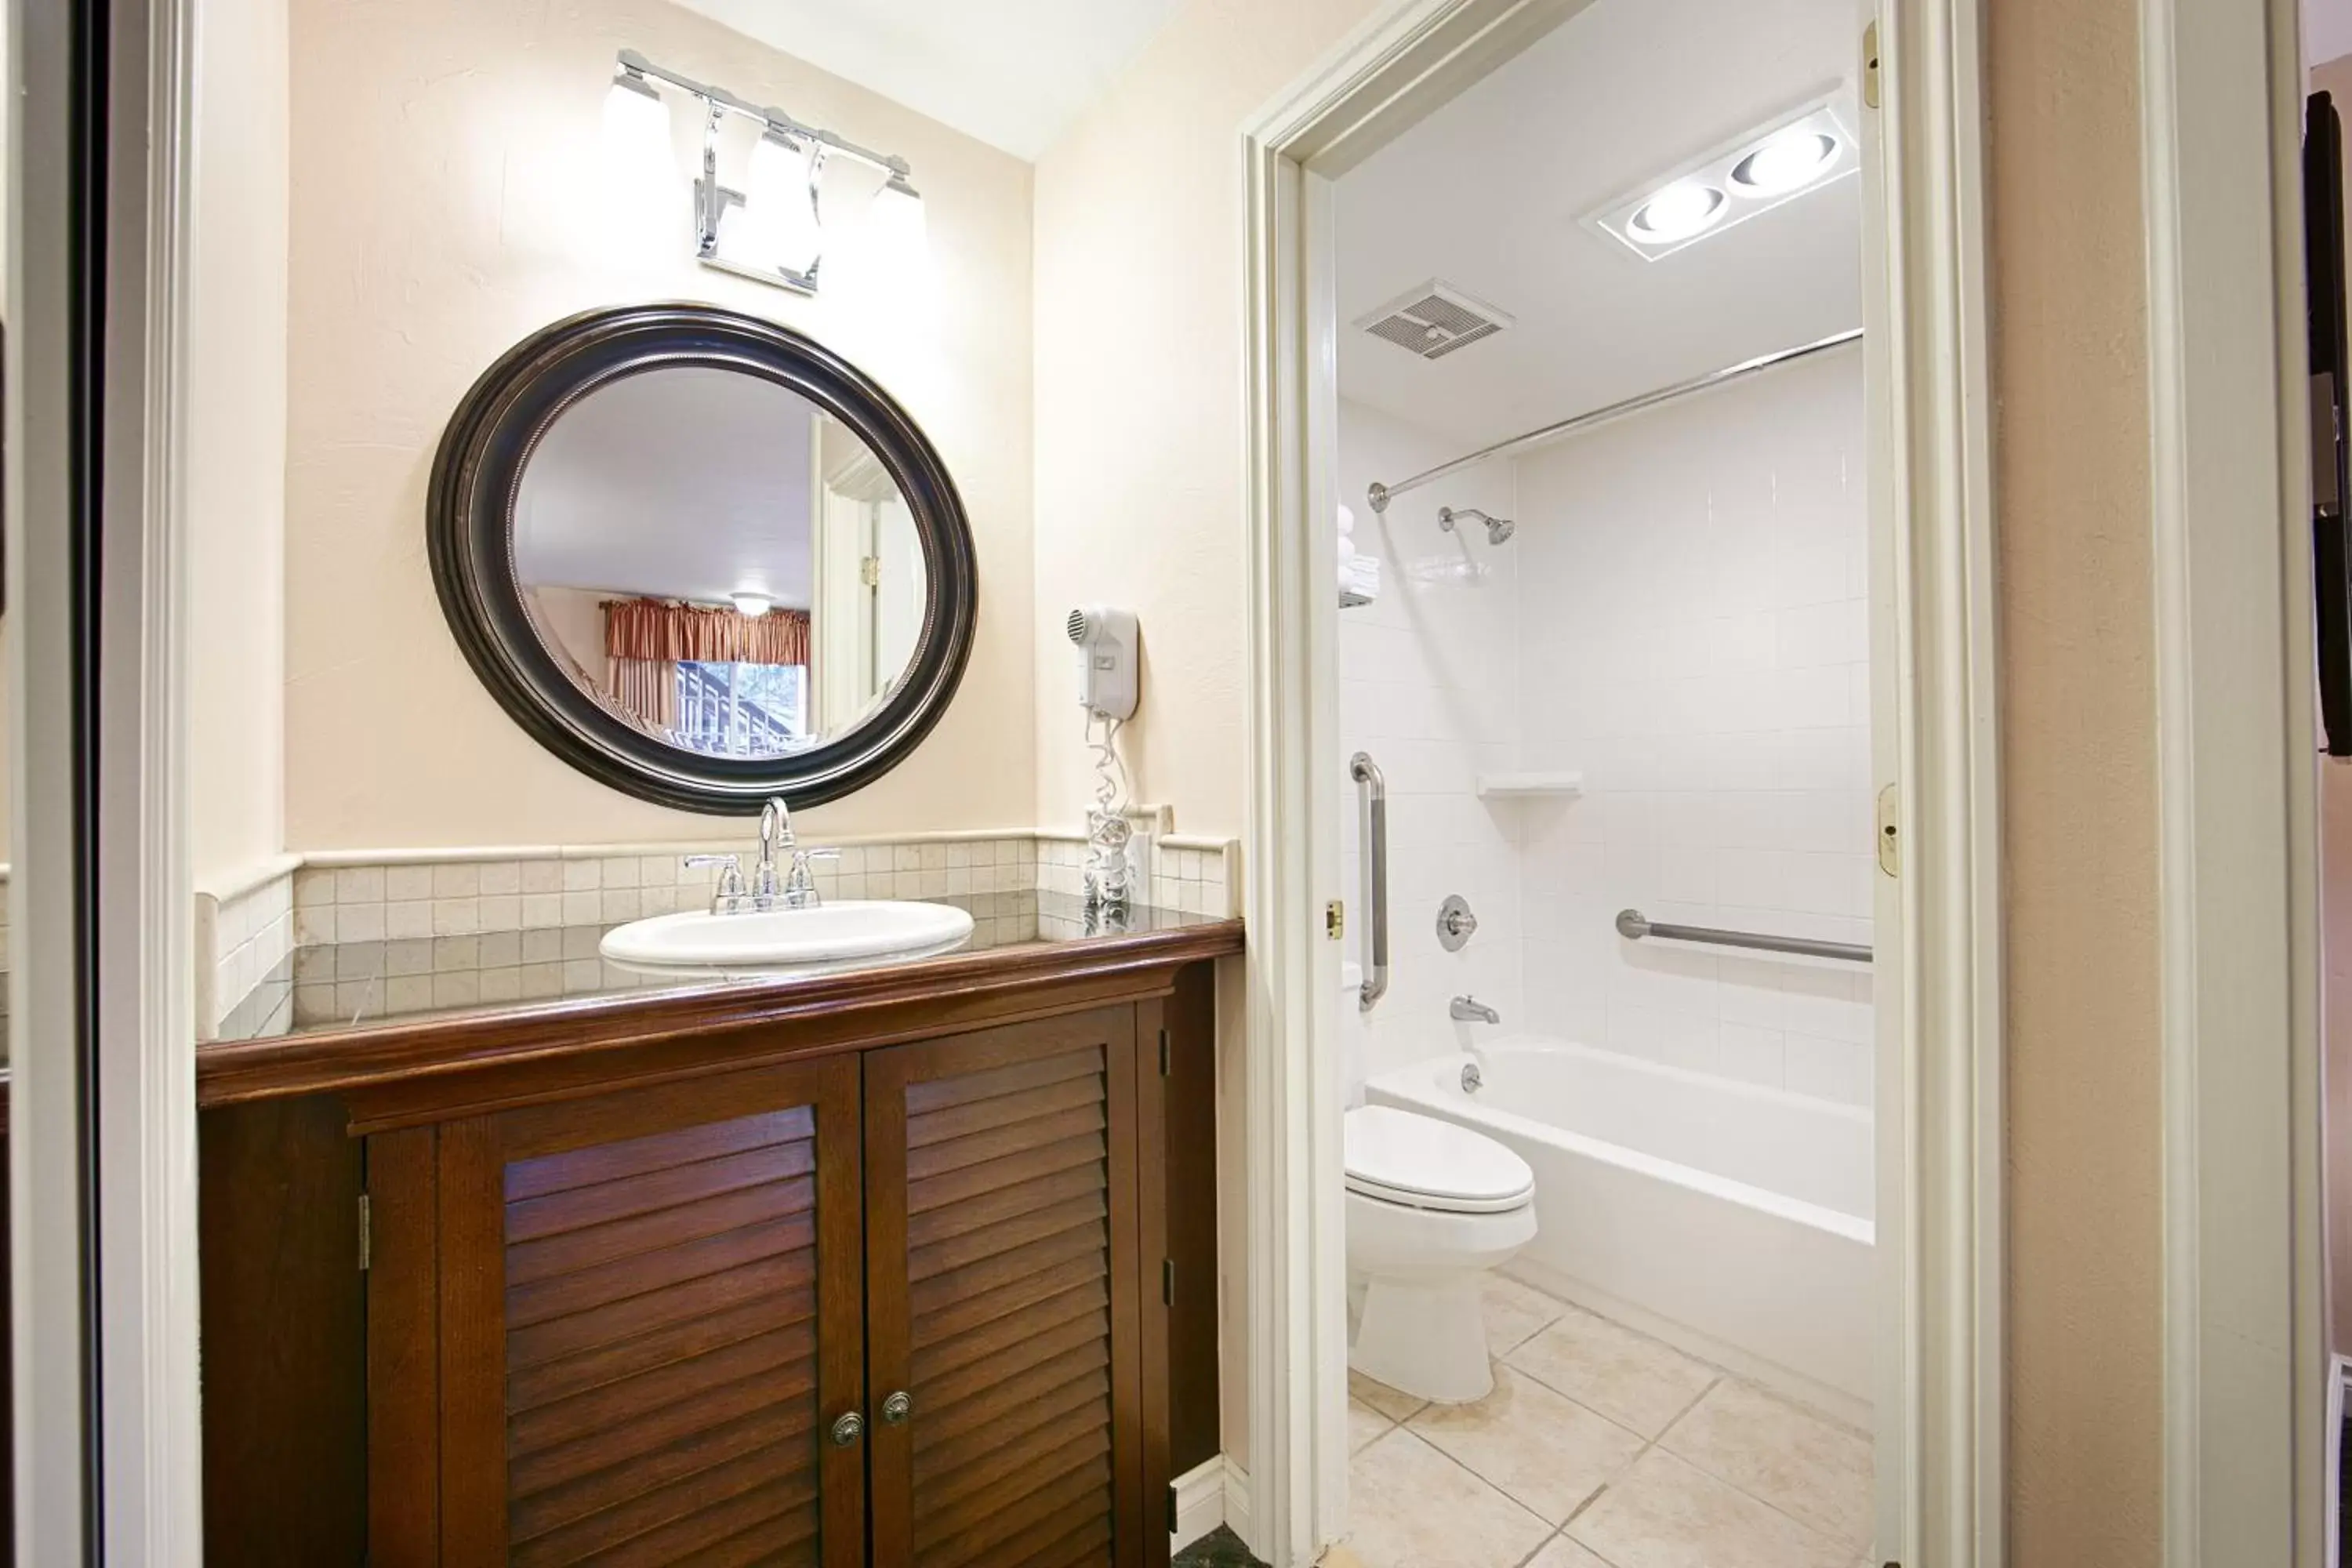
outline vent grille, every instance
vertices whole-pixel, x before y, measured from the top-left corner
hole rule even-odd
[[[1469,344],[1494,336],[1513,324],[1511,316],[1434,279],[1358,320],[1356,325],[1371,335],[1430,360],[1436,360]]]

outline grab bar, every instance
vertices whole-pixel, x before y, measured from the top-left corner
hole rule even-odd
[[[1649,937],[1865,963],[1873,963],[1874,953],[1870,946],[1812,939],[1654,922],[1634,909],[1626,909],[1616,916],[1615,926],[1620,934],[1633,941]]]
[[[1364,805],[1365,859],[1368,884],[1367,976],[1360,988],[1360,1009],[1368,1013],[1379,1003],[1389,986],[1389,964],[1386,816],[1386,793],[1383,773],[1367,752],[1359,752],[1349,762],[1350,777],[1362,788]]]

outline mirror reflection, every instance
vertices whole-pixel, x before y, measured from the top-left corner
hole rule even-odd
[[[790,388],[751,372],[704,365],[665,365],[615,379],[572,403],[547,429],[524,468],[516,498],[513,544],[516,581],[545,648],[573,682],[623,721],[668,743],[706,755],[752,759],[782,756],[847,734],[881,704],[904,676],[921,633],[927,598],[925,557],[908,507],[885,464],[853,430]]]

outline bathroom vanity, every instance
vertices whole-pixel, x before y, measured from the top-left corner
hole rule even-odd
[[[1103,931],[1046,898],[1028,927],[996,919],[997,946],[810,978],[698,983],[616,977],[611,991],[499,1009],[383,1016],[199,1048],[206,1558],[215,1563],[395,1565],[607,1562],[770,1563],[1164,1563],[1171,1479],[1217,1452],[1213,960],[1241,951],[1238,921],[1137,910],[1126,930]]]

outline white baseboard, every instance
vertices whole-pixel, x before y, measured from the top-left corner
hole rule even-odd
[[[1255,1557],[1265,1558],[1252,1527],[1250,1478],[1246,1469],[1229,1459],[1224,1461],[1223,1504],[1223,1522]]]
[[[1871,1403],[1601,1290],[1523,1254],[1502,1268],[1501,1272],[1555,1298],[1584,1309],[1666,1343],[1865,1433],[1874,1430]]]
[[[1176,1497],[1175,1527],[1171,1533],[1171,1552],[1180,1551],[1227,1522],[1227,1500],[1228,1468],[1222,1455],[1199,1465],[1171,1483]]]

